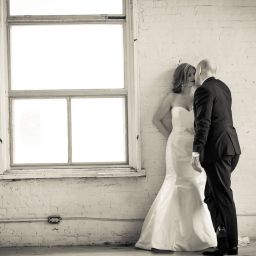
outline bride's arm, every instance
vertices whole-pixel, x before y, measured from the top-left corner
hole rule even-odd
[[[166,126],[164,121],[164,117],[165,117],[167,113],[171,115],[170,109],[172,105],[174,98],[173,94],[169,93],[161,103],[153,117],[153,118],[152,122],[161,133],[162,134],[166,137],[168,137],[172,129],[172,126],[170,121],[169,123],[169,127]]]

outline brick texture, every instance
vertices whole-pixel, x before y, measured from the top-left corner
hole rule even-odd
[[[256,148],[256,106],[255,102],[256,88],[255,76],[256,56],[256,1],[251,0],[138,0],[135,12],[138,18],[137,47],[138,71],[141,102],[142,164],[148,173],[146,178],[71,179],[7,181],[0,181],[0,219],[14,218],[44,218],[50,215],[57,214],[63,217],[63,221],[58,225],[51,225],[46,222],[18,223],[0,223],[0,246],[27,245],[78,245],[112,243],[134,243],[138,237],[142,223],[140,219],[144,218],[163,180],[165,173],[165,165],[164,158],[166,141],[152,124],[152,116],[163,97],[169,92],[173,71],[180,62],[187,62],[195,65],[203,58],[214,59],[218,65],[218,77],[229,85],[233,95],[233,108],[234,122],[237,129],[241,144],[243,153],[232,182],[238,214],[243,215],[239,217],[239,229],[240,235],[248,235],[256,238],[256,201],[255,192],[256,176],[255,172],[256,160],[255,154]],[[86,217],[103,218],[103,220],[83,219],[73,219],[65,220],[65,217],[80,217]],[[124,219],[119,221],[114,218]]]

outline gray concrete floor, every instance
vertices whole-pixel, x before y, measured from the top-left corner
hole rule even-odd
[[[48,256],[82,256],[86,255],[91,256],[140,256],[152,255],[150,256],[159,255],[170,255],[177,256],[175,255],[190,256],[198,256],[202,254],[199,252],[189,252],[161,253],[157,253],[136,249],[132,247],[112,246],[77,246],[75,247],[18,247],[4,248],[0,248],[0,255],[3,256]],[[256,256],[256,241],[252,241],[248,246],[239,248],[239,255],[244,256]]]

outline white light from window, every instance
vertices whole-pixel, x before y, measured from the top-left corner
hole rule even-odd
[[[13,138],[13,160],[14,164],[30,163],[66,163],[68,160],[68,146],[67,123],[67,104],[65,99],[17,99],[13,100],[12,110],[13,116],[12,120]]]
[[[72,109],[72,156],[73,162],[126,162],[126,131],[125,108],[125,98],[89,98],[83,99],[72,99],[71,103]]]
[[[10,0],[10,14],[13,15],[71,15],[80,14],[78,15],[87,14],[122,14],[123,10],[122,9],[122,0]]]
[[[16,90],[75,89],[89,89],[124,88],[124,67],[123,44],[123,27],[119,24],[83,24],[78,25],[41,25],[11,26],[10,48],[11,54],[11,89]]]

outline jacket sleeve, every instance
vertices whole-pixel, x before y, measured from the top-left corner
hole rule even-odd
[[[195,129],[195,135],[193,145],[193,152],[197,152],[201,153],[205,146],[210,128],[211,123],[212,111],[213,102],[213,98],[209,91],[205,88],[202,86],[196,90],[194,97],[194,111],[195,119],[194,123]]]

